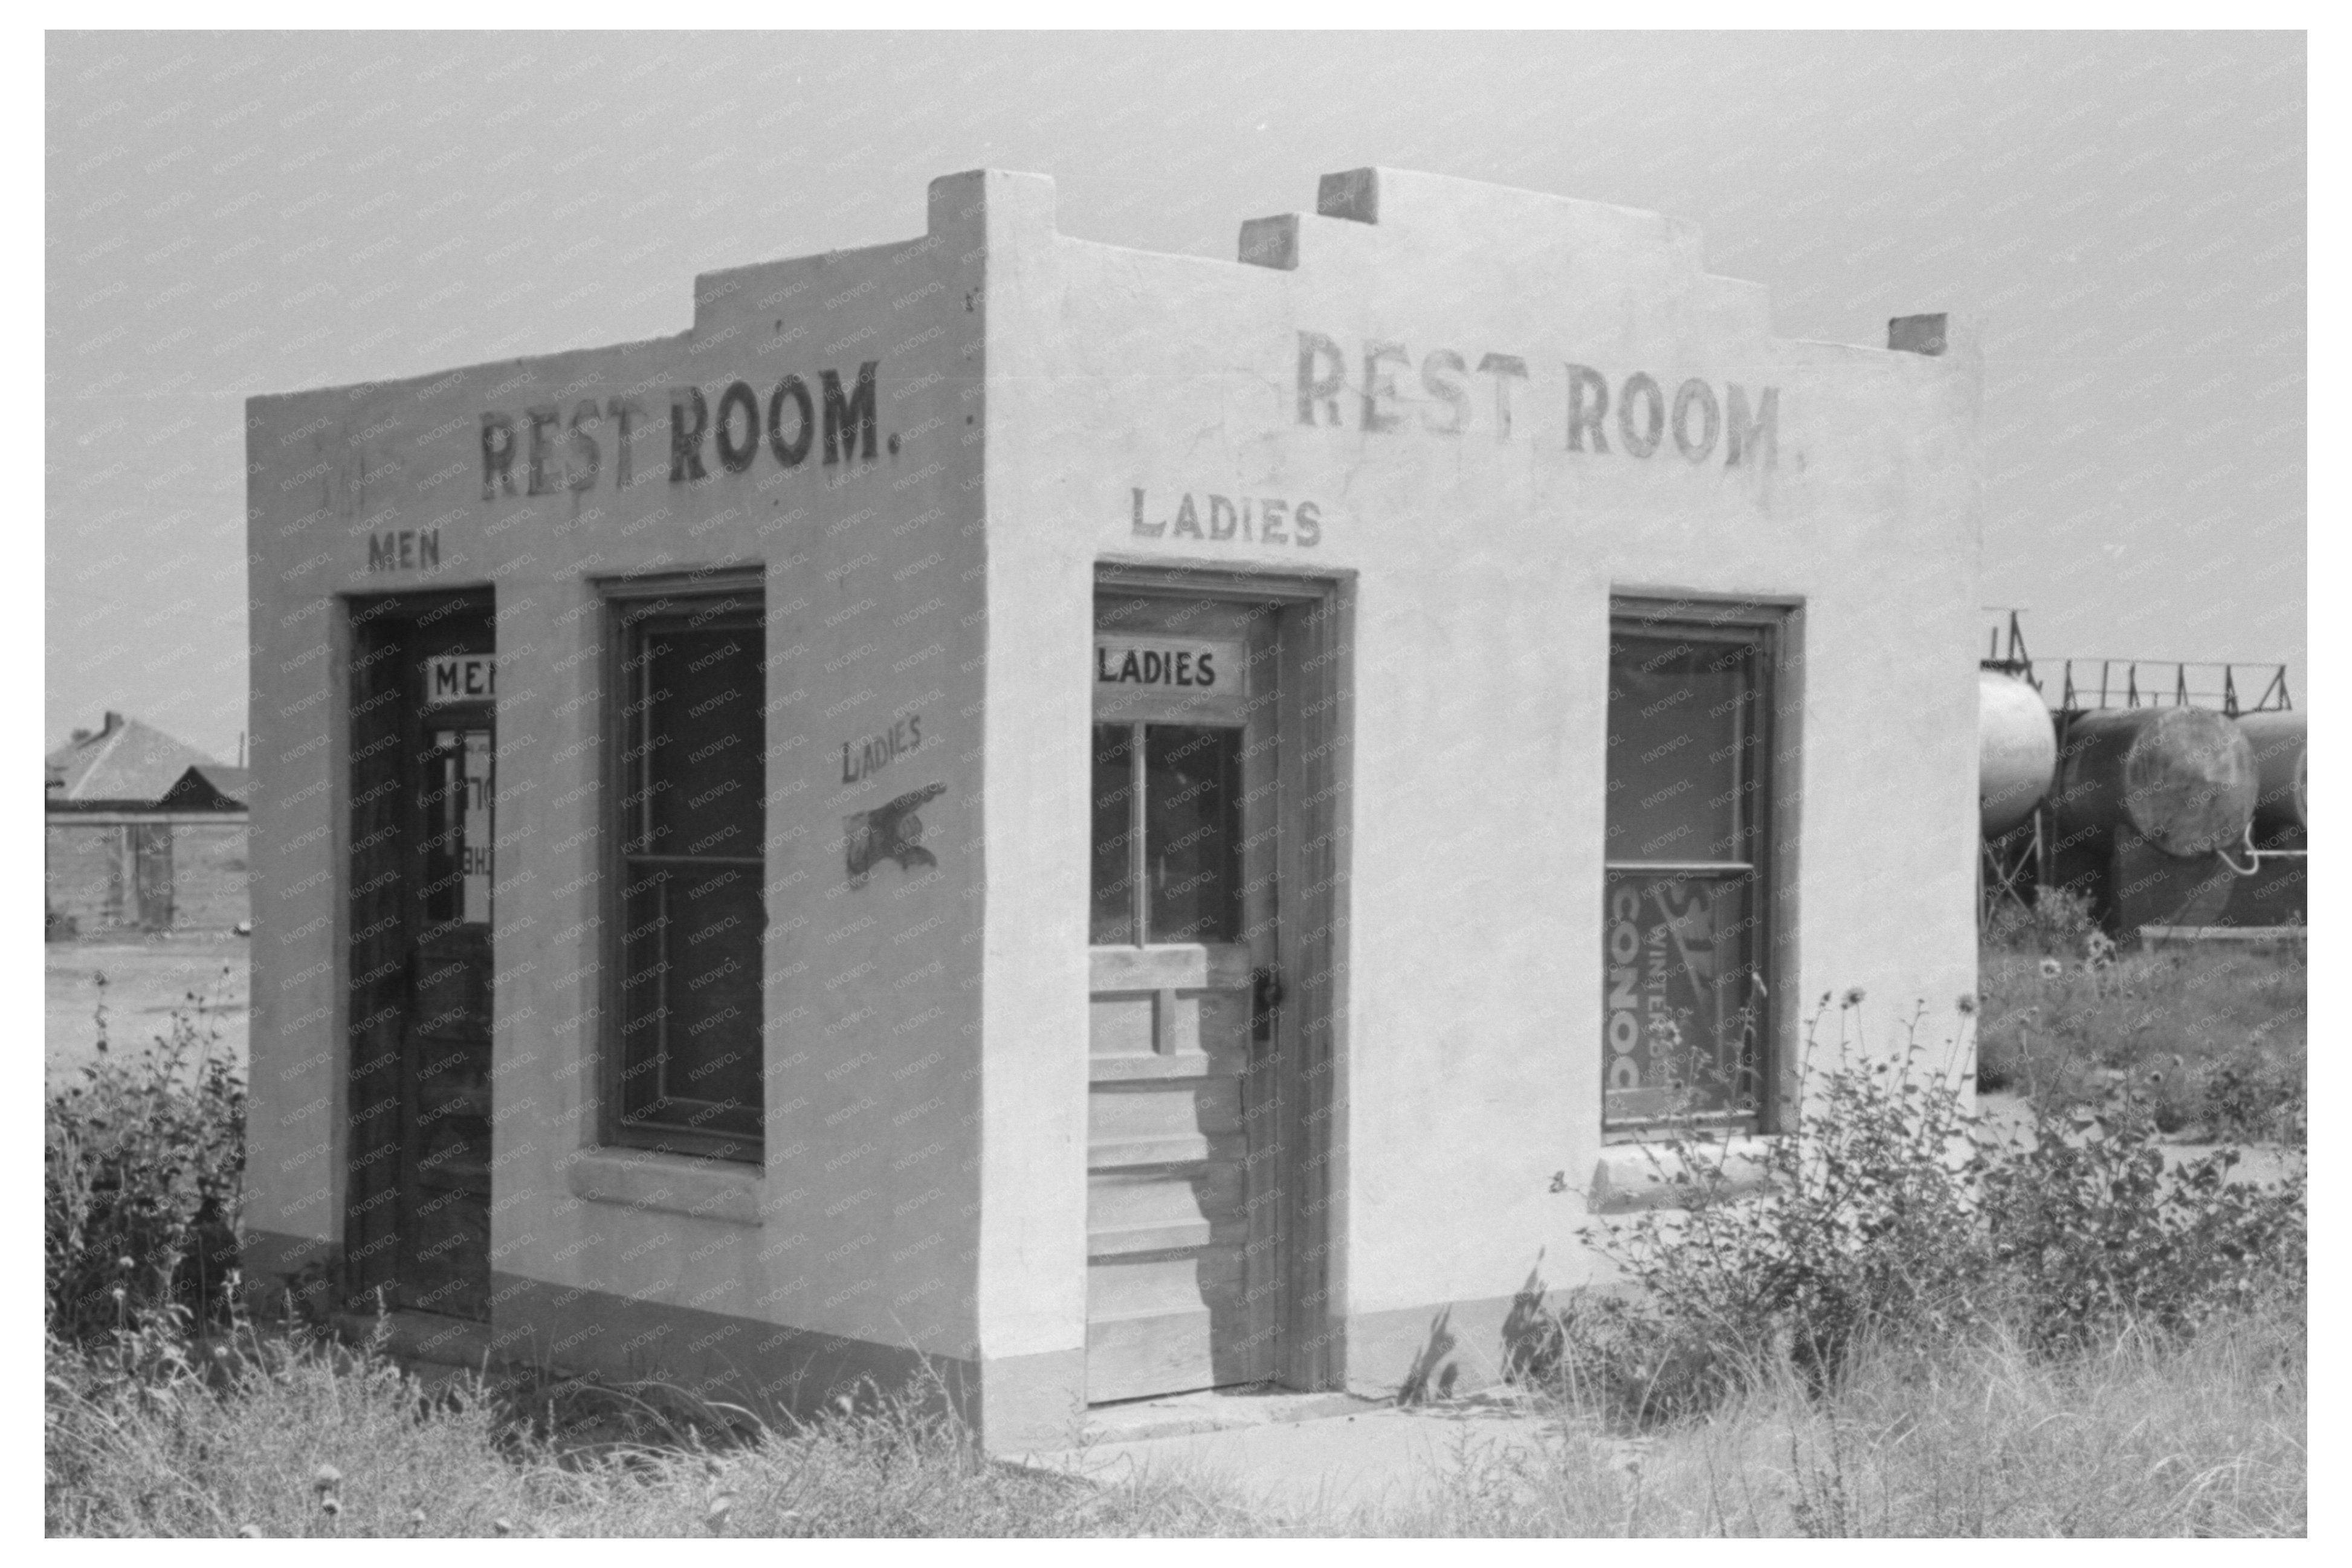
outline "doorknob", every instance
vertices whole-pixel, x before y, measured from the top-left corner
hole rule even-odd
[[[1271,965],[1252,969],[1253,1004],[1253,1037],[1259,1043],[1272,1043],[1276,1009],[1284,999],[1285,992],[1279,970]]]

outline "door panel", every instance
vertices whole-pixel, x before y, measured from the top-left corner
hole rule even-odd
[[[1270,1378],[1270,1339],[1255,1332],[1247,1290],[1250,1253],[1249,1143],[1244,1100],[1249,1053],[1249,969],[1246,948],[1193,946],[1094,953],[1095,1017],[1107,1024],[1092,1040],[1088,1146],[1088,1398],[1102,1401]]]
[[[1272,710],[1274,626],[1266,607],[1178,601],[1116,601],[1097,605],[1094,880],[1091,904],[1088,1171],[1087,1398],[1099,1402],[1272,1379],[1285,1262],[1271,1228],[1274,1180],[1271,1055],[1276,1040],[1256,981],[1277,965],[1270,825],[1276,820]]]

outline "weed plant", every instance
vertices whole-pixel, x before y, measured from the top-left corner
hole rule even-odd
[[[2102,1104],[2118,1078],[2129,1080],[2160,1132],[2210,1141],[2305,1143],[2307,1126],[2305,1061],[2307,956],[2302,943],[2288,941],[2258,950],[2225,947],[2122,952],[2091,922],[2084,901],[2063,889],[2046,889],[2030,913],[2004,907],[1988,929],[1979,964],[1983,1005],[1978,1068],[1980,1090],[2027,1093],[2039,1106],[2061,1112]]]
[[[126,1054],[111,1048],[101,988],[95,1058],[69,1082],[47,1092],[45,1122],[46,1325],[50,1333],[83,1342],[115,1332],[169,1304],[184,1308],[199,1322],[225,1315],[237,1254],[235,1228],[244,1158],[245,1088],[222,1050],[215,1014],[195,995],[172,1013],[167,1031],[142,1050]]]

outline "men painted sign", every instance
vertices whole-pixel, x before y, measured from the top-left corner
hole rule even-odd
[[[426,703],[434,706],[495,699],[495,655],[452,655],[435,656],[427,662]]]

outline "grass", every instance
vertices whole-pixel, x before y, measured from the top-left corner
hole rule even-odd
[[[51,1241],[153,1288],[114,1295],[105,1328],[59,1306],[90,1294],[50,1270],[44,1517],[52,1536],[835,1536],[2298,1535],[2306,1530],[2306,1331],[2298,1270],[2272,1267],[2273,1295],[2216,1295],[2221,1316],[2184,1319],[2181,1333],[2095,1329],[2088,1343],[2033,1342],[2016,1313],[1896,1343],[1865,1334],[1819,1385],[1781,1361],[1702,1413],[1633,1429],[1616,1414],[1555,1398],[1540,1448],[1459,1454],[1414,1495],[1345,1514],[1290,1515],[1250,1503],[1228,1485],[1164,1473],[1097,1484],[990,1461],[916,1389],[786,1431],[707,1408],[699,1424],[620,1394],[535,1385],[425,1389],[373,1355],[239,1325],[192,1340],[214,1298],[179,1288],[200,1205],[146,1166],[190,1143],[148,1104],[167,1088],[194,1097],[173,1066],[179,1029],[159,1054],[87,1073],[89,1092],[51,1102]],[[2070,957],[2022,944],[1984,955],[1983,1076],[2011,1075],[2061,1108],[2111,1099],[2117,1072],[2159,1097],[2158,1114],[2244,1138],[2260,1127],[2302,1134],[2305,970],[2300,956],[2224,952]],[[82,1189],[61,1177],[96,1158],[88,1128],[122,1126],[172,1148],[127,1142],[116,1189],[177,1197],[176,1228],[140,1251],[124,1205],[58,1208]],[[217,1095],[181,1108],[232,1128],[236,1107]],[[1845,1112],[1866,1133],[1868,1105]]]
[[[1769,1381],[1707,1420],[1678,1424],[1638,1445],[1609,1440],[1595,1424],[1575,1425],[1537,1461],[1465,1463],[1434,1501],[1404,1512],[1351,1521],[1357,1528],[1406,1535],[1889,1536],[2293,1536],[2305,1531],[2305,1328],[2300,1307],[2283,1304],[2239,1317],[2187,1343],[2129,1335],[2084,1355],[2055,1363],[2000,1339],[1923,1351],[1877,1345],[1860,1354],[1828,1398],[1813,1399],[1791,1375]]]
[[[2126,1334],[2090,1354],[2055,1363],[1999,1340],[1917,1351],[1875,1345],[1858,1356],[1826,1398],[1811,1397],[1793,1377],[1767,1381],[1717,1414],[1630,1439],[1571,1409],[1538,1454],[1504,1460],[1463,1454],[1415,1503],[1307,1519],[1253,1508],[1219,1486],[1172,1475],[1092,1485],[981,1459],[955,1429],[898,1399],[795,1433],[765,1431],[735,1445],[617,1443],[579,1448],[534,1432],[485,1397],[429,1399],[385,1364],[310,1349],[265,1348],[226,1377],[150,1381],[128,1394],[76,1353],[51,1347],[47,1521],[50,1534],[229,1536],[1093,1536],[2299,1535],[2305,1529],[2305,1327],[2299,1305],[2249,1312],[2188,1343]]]
[[[983,1459],[948,1421],[926,1416],[909,1395],[794,1433],[761,1429],[749,1441],[709,1444],[683,1432],[667,1440],[576,1445],[470,1385],[433,1398],[382,1359],[284,1343],[245,1346],[236,1371],[125,1383],[87,1354],[52,1342],[48,1359],[47,1523],[50,1535],[320,1537],[1227,1535],[1248,1532],[1259,1522],[1212,1490],[1166,1482],[1108,1489]]]
[[[2305,1075],[2307,963],[2300,950],[2189,949],[2129,952],[2099,963],[2023,946],[1986,948],[1979,961],[1980,1013],[1978,1082],[1981,1090],[2022,1092],[2055,1113],[2097,1103],[2118,1080],[2148,1097],[2160,1130],[2210,1141],[2305,1143],[2307,1114]]]

